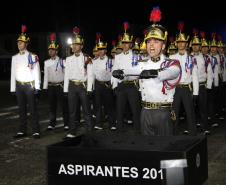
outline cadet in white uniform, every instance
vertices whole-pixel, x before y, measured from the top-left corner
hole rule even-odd
[[[165,28],[160,25],[154,24],[148,28],[148,32],[145,37],[145,41],[147,45],[147,51],[149,55],[150,59],[145,62],[139,62],[138,65],[129,71],[124,70],[124,73],[121,69],[121,75],[117,76],[122,79],[125,75],[130,74],[136,74],[140,76],[140,87],[142,99],[141,123],[141,130],[142,134],[147,135],[156,135],[160,136],[173,135],[173,129],[174,125],[171,119],[171,108],[173,100],[173,96],[175,91],[175,86],[180,79],[180,66],[178,61],[167,59],[162,53],[165,48],[166,41],[167,37],[167,32]],[[160,10],[156,8],[151,12],[154,14]],[[152,20],[156,23],[155,19]]]
[[[216,84],[218,84],[219,79],[218,72],[218,67],[217,63],[216,58],[211,56],[209,53],[209,43],[206,39],[205,32],[200,32],[201,38],[201,51],[204,57],[205,62],[211,64],[211,67],[213,75],[213,79],[212,88],[210,89],[207,88],[207,99],[208,115],[208,119],[209,119],[212,126],[218,126],[217,120],[215,119],[214,112],[214,98],[213,89]]]
[[[221,99],[220,94],[220,86],[222,82],[222,72],[221,68],[220,57],[217,50],[218,44],[217,46],[216,35],[214,32],[212,35],[212,39],[210,43],[210,54],[213,59],[213,64],[211,65],[215,65],[213,67],[216,74],[217,75],[214,75],[215,80],[214,78],[213,95],[213,103],[214,101],[213,108],[213,120],[218,120],[218,117],[221,111],[220,108],[220,103]],[[216,121],[212,121],[212,127],[218,127],[218,122]]]
[[[224,50],[222,53],[223,57],[224,55],[224,60],[222,64],[222,72],[223,86],[223,92],[226,92],[226,57],[224,53],[223,55]],[[226,110],[226,97],[224,93],[223,98],[223,103],[224,113]],[[220,47],[222,47],[222,50],[225,49],[225,44],[221,43],[224,45]],[[225,114],[224,115],[225,117]]]
[[[188,42],[189,36],[187,36],[183,33],[183,27],[184,27],[183,23],[178,23],[178,27],[180,31],[176,38],[176,43],[178,48],[178,52],[175,54],[170,56],[171,59],[175,59],[179,61],[181,66],[182,72],[182,74],[180,82],[177,86],[175,91],[175,95],[174,99],[173,108],[175,110],[176,116],[178,119],[179,115],[181,102],[183,105],[186,113],[187,123],[187,128],[184,132],[184,134],[188,134],[195,135],[196,133],[196,128],[193,105],[193,98],[197,99],[198,95],[199,88],[198,73],[197,65],[193,59],[192,56],[187,53],[186,49]],[[177,118],[176,124],[178,127],[179,118],[178,120]],[[193,91],[192,93],[191,82],[193,86]]]
[[[219,92],[220,90],[219,95],[220,93],[219,97],[221,97],[219,100],[219,117],[217,117],[221,120],[225,120],[224,119],[225,114],[224,116],[223,114],[225,107],[223,103],[222,98],[223,97],[225,97],[224,84],[224,77],[223,79],[224,73],[223,75],[224,71],[225,56],[224,53],[224,44],[223,44],[221,35],[218,35],[218,44],[217,42],[218,49],[218,53],[220,57],[220,65],[221,75],[220,73],[221,80],[220,87]]]
[[[22,25],[22,32],[17,41],[18,48],[20,52],[12,57],[11,70],[11,82],[10,91],[16,93],[19,109],[20,122],[20,126],[18,131],[14,138],[19,138],[27,136],[27,104],[28,104],[30,111],[32,122],[32,130],[34,138],[40,138],[40,128],[38,120],[38,114],[36,102],[36,98],[35,97],[40,89],[40,68],[38,59],[37,55],[33,54],[27,50],[27,46],[30,38],[26,34],[26,26]]]
[[[59,104],[62,110],[64,123],[64,129],[67,130],[69,129],[68,124],[68,106],[67,101],[64,100],[63,88],[64,74],[64,63],[65,61],[57,56],[58,52],[58,44],[56,44],[56,37],[55,33],[54,33],[50,35],[50,40],[51,42],[48,47],[48,51],[50,58],[44,62],[44,78],[43,89],[48,89],[48,96],[50,115],[50,121],[47,129],[49,130],[53,130],[56,124],[56,113],[58,104]]]
[[[116,79],[120,75],[122,70],[126,73],[128,74],[131,69],[135,67],[138,63],[138,59],[139,55],[133,54],[131,49],[131,45],[133,38],[133,36],[131,36],[126,32],[128,28],[128,24],[124,22],[124,26],[125,32],[121,41],[122,43],[123,48],[123,52],[122,53],[115,56],[115,60],[113,68],[112,78],[113,88],[114,90],[117,86],[116,93],[116,113],[117,127],[121,130],[123,130],[123,119],[125,111],[127,101],[129,102],[129,106],[131,110],[135,131],[139,131],[140,125],[140,111],[141,109],[140,104],[140,100],[138,88],[138,77],[132,77],[130,76],[123,79]]]
[[[99,57],[94,60],[93,61],[93,72],[95,80],[95,91],[94,98],[95,96],[96,114],[96,123],[94,128],[99,130],[103,130],[103,125],[101,121],[102,113],[102,109],[103,105],[106,113],[107,113],[108,117],[108,121],[111,129],[114,130],[116,129],[115,124],[115,118],[114,114],[115,114],[113,98],[113,92],[111,86],[111,77],[112,69],[113,65],[111,57],[110,59],[106,54],[107,50],[107,43],[104,43],[99,37],[99,40],[97,44],[98,54],[99,52]]]
[[[83,44],[84,44],[83,39],[79,33],[79,29],[75,27],[74,31],[75,37],[74,35],[72,46],[72,50],[74,54],[71,56],[66,58],[65,72],[64,83],[64,93],[68,93],[69,113],[69,124],[70,130],[66,137],[69,138],[75,137],[78,125],[74,125],[74,122],[78,106],[77,105],[79,101],[82,106],[83,114],[85,121],[85,125],[89,132],[92,126],[91,119],[90,107],[89,96],[92,94],[94,82],[94,79],[92,67],[92,62],[90,57],[86,55],[82,52]]]
[[[207,112],[207,89],[211,89],[212,88],[213,78],[213,74],[210,60],[200,52],[200,48],[201,44],[200,40],[196,32],[193,34],[195,34],[191,42],[192,49],[192,53],[191,54],[195,63],[197,64],[198,71],[199,89],[199,95],[196,103],[195,101],[194,103],[196,111],[196,120],[201,127],[204,132],[204,134],[210,134],[207,117],[208,117]],[[199,115],[200,117],[200,121],[198,121],[199,119]]]

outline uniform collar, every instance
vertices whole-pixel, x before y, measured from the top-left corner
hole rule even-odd
[[[183,54],[178,51],[178,54],[181,56],[183,56],[187,54],[187,51],[183,52],[185,53]]]
[[[100,60],[104,60],[106,57],[106,55],[102,56],[104,57],[100,57],[99,56]]]
[[[53,57],[55,58],[50,58],[50,60],[55,61],[59,59],[59,57],[57,56]]]
[[[125,52],[121,52],[125,55],[128,55],[130,52],[130,50],[129,50]]]
[[[212,57],[213,56],[215,57],[219,54],[214,54],[210,53]]]
[[[22,51],[19,51],[19,54],[22,55],[26,54],[28,51],[26,50]]]
[[[196,53],[193,52],[192,55],[197,56],[201,53],[200,52]]]
[[[75,58],[76,57],[79,57],[81,54],[81,52],[77,53],[74,53]]]
[[[153,58],[155,57],[152,57],[150,58],[152,62],[156,62],[155,63],[160,61],[162,57],[162,53],[160,56]]]

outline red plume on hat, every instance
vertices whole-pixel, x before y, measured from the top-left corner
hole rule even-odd
[[[98,31],[96,34],[96,41],[99,42],[100,42],[101,35]]]
[[[55,33],[51,33],[50,38],[51,43],[52,42],[56,40],[56,34]]]
[[[178,30],[181,32],[185,31],[184,30],[184,21],[183,23],[182,21],[178,23]]]
[[[154,24],[160,21],[161,19],[161,9],[160,11],[159,7],[154,7],[150,14],[150,21],[154,23]]]
[[[202,31],[200,33],[201,38],[204,39],[205,39],[206,34],[204,33],[206,32]]]
[[[211,34],[212,39],[216,39],[216,33],[215,32]]]
[[[222,41],[222,37],[219,33],[217,36],[217,40],[220,41]]]
[[[77,35],[80,33],[80,29],[78,27],[74,27],[73,29],[73,33]]]
[[[26,25],[22,25],[21,27],[21,31],[22,33],[26,33],[27,29]]]
[[[173,43],[175,38],[172,36],[169,38],[169,40],[172,44]]]
[[[114,47],[116,45],[116,41],[114,40],[112,40],[112,46]]]
[[[194,27],[192,31],[194,36],[197,36],[198,34],[198,30],[195,28]]]
[[[124,22],[123,24],[125,32],[127,32],[127,31],[129,28],[129,23],[128,22]]]

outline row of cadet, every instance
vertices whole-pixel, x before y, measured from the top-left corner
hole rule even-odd
[[[168,33],[162,25],[156,23],[161,20],[161,12],[158,8],[154,8],[150,15],[150,20],[154,23],[144,32],[144,41],[139,45],[138,39],[133,46],[133,36],[128,32],[129,24],[124,22],[124,33],[118,42],[111,51],[112,57],[106,55],[107,44],[102,40],[101,35],[97,34],[96,44],[93,50],[93,58],[82,52],[84,45],[84,40],[78,27],[73,28],[74,37],[71,45],[72,55],[63,60],[57,55],[59,47],[56,41],[56,34],[51,34],[48,49],[50,58],[44,62],[44,72],[43,89],[48,89],[48,98],[50,117],[48,130],[54,129],[56,125],[56,115],[57,103],[63,108],[64,129],[68,131],[66,138],[74,138],[81,128],[80,119],[82,110],[84,121],[83,127],[87,133],[93,129],[102,130],[103,126],[101,119],[103,113],[107,115],[110,130],[124,131],[124,117],[129,114],[134,126],[134,133],[148,135],[173,135],[178,134],[179,114],[185,112],[187,125],[184,129],[184,134],[197,135],[197,126],[201,127],[200,131],[206,135],[210,134],[210,124],[214,127],[218,126],[219,118],[224,120],[224,110],[226,103],[226,99],[223,93],[226,88],[226,62],[224,53],[225,47],[220,37],[216,41],[216,34],[212,34],[212,40],[208,42],[203,31],[200,38],[196,29],[189,43],[189,36],[184,33],[184,23],[178,23],[179,32],[176,36],[175,41],[171,42],[167,51],[166,46]],[[16,93],[19,107],[20,125],[15,138],[27,136],[27,103],[30,109],[33,137],[40,138],[40,127],[38,117],[36,97],[40,94],[41,86],[41,77],[38,56],[28,51],[27,46],[29,42],[29,38],[26,33],[26,26],[23,25],[21,34],[17,40],[19,53],[12,57],[11,78],[10,91]],[[180,110],[183,103],[184,111]],[[93,113],[95,120],[91,119]],[[192,52],[187,52],[190,47]],[[169,54],[166,58],[166,50]]]

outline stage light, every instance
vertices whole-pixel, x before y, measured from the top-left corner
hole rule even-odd
[[[72,38],[68,38],[67,40],[67,44],[70,45],[72,44]]]

